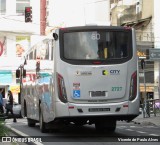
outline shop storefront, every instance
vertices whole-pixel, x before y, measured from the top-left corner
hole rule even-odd
[[[11,83],[12,83],[12,72],[10,71],[0,71],[0,88],[3,88],[4,89],[3,93],[3,97],[6,98],[7,98],[7,92]]]
[[[141,99],[142,103],[145,97],[146,94],[147,98],[148,99],[154,99],[155,86],[154,75],[155,75],[154,68],[154,61],[147,60],[146,57],[146,49],[150,49],[145,47],[140,46],[142,47],[139,46],[138,48],[139,48],[137,52],[137,54],[139,58],[138,62],[139,64],[139,73],[140,93],[140,94]],[[145,66],[143,70],[141,67],[141,60],[144,59],[145,62]]]

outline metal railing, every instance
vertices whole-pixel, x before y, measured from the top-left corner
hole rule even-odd
[[[155,115],[153,116],[158,116],[156,115],[160,114],[160,99],[149,99],[151,100],[146,100],[146,102],[144,102],[142,108],[143,114],[143,118],[150,117],[152,113],[153,114]]]

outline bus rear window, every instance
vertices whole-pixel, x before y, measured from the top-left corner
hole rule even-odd
[[[75,60],[101,60],[105,61],[110,60],[127,58],[132,51],[131,31],[108,31],[110,32],[104,31],[89,31],[85,32],[72,32],[64,33],[63,40],[63,55],[64,59]]]

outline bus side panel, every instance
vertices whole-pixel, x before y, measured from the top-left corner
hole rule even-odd
[[[137,95],[135,99],[129,102],[129,110],[128,114],[136,114],[138,117],[139,113],[140,102],[139,87],[139,75],[138,60],[137,54],[136,43],[136,39],[135,32],[132,28],[132,30],[133,34],[132,32],[133,46],[133,57],[134,61],[130,61],[128,65],[131,66],[135,66],[134,70],[133,67],[128,67],[128,72],[132,72],[136,70],[137,72],[137,93],[136,93]],[[128,86],[130,86],[129,84]]]
[[[24,98],[26,94],[24,93],[26,93],[25,88],[23,85],[21,90],[22,92],[20,98],[21,96],[21,115],[24,117],[26,117],[25,111],[25,107]]]

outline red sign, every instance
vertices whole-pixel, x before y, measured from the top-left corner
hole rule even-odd
[[[0,40],[0,57],[3,53],[3,49],[4,50],[2,42]]]
[[[26,78],[23,78],[23,82],[31,82],[29,81],[34,82],[35,82],[36,76],[36,74],[26,74]]]

